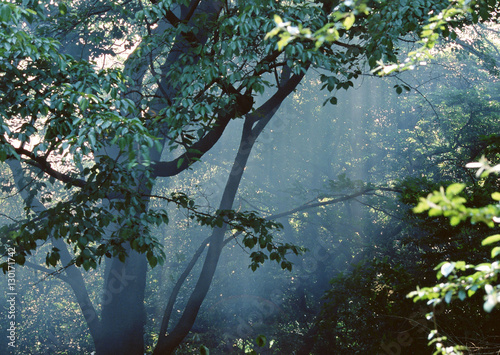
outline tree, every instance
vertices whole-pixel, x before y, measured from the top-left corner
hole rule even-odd
[[[212,227],[207,254],[195,287],[176,326],[168,329],[172,306],[166,308],[154,353],[172,353],[189,332],[212,281],[228,229],[244,233],[242,244],[251,250],[251,267],[256,268],[267,259],[276,260],[285,269],[292,268],[286,253],[299,253],[297,246],[273,241],[271,230],[280,226],[251,212],[235,212],[233,205],[246,163],[256,140],[284,101],[299,85],[310,67],[327,70],[321,78],[327,90],[350,89],[353,80],[379,60],[396,59],[398,39],[421,30],[432,13],[446,8],[447,1],[408,2],[405,6],[391,2],[370,2],[355,22],[338,29],[338,36],[331,46],[316,47],[314,43],[290,42],[282,52],[277,39],[265,40],[266,34],[273,29],[272,15],[300,22],[307,28],[320,29],[327,22],[332,3],[258,1],[249,3],[144,1],[58,2],[30,1],[2,2],[0,10],[1,130],[0,160],[7,164],[25,204],[26,217],[4,228],[4,248],[14,248],[3,265],[6,271],[12,261],[22,265],[30,255],[49,240],[52,246],[45,259],[46,264],[65,273],[87,324],[98,354],[144,352],[144,292],[148,262],[151,268],[164,261],[164,252],[150,227],[170,221],[166,210],[151,208],[153,201],[164,200],[187,210],[196,222]],[[208,214],[181,190],[161,195],[152,192],[158,179],[173,177],[187,170],[213,148],[232,120],[243,120],[240,144],[217,210]],[[96,268],[105,259],[103,298],[100,313],[90,298],[80,268]],[[92,61],[104,61],[118,60],[119,68],[97,70]],[[468,23],[467,17],[449,24],[450,29]],[[485,5],[488,17],[494,15],[495,2]],[[349,13],[351,5],[347,2],[339,5],[344,13]],[[120,51],[126,54],[125,60],[119,61]]]

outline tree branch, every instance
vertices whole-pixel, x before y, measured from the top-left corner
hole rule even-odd
[[[31,268],[42,272],[47,274],[46,277],[51,276],[53,276],[67,283],[69,283],[69,278],[61,274],[59,270],[51,270],[47,268],[29,261],[26,261],[24,265]]]
[[[38,157],[31,152],[23,148],[12,148],[20,155],[27,156],[31,160],[25,160],[26,163],[35,167],[36,167],[50,176],[51,176],[62,182],[70,184],[76,187],[83,187],[86,185],[86,181],[81,179],[77,179],[70,176],[62,173],[52,168],[50,164],[45,157]]]
[[[231,119],[235,117],[237,111],[236,105],[231,108],[229,113],[222,115],[213,129],[202,138],[191,146],[187,151],[172,161],[164,162],[157,162],[153,164],[152,177],[167,177],[176,175],[190,166],[194,161],[198,160],[207,152],[211,149],[220,138]],[[253,124],[257,122],[265,117],[269,117],[270,112],[274,113],[286,97],[295,89],[302,79],[305,74],[298,74],[293,76],[269,99],[260,107],[253,112],[247,115],[249,122]]]

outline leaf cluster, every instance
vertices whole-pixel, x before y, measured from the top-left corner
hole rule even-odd
[[[500,271],[500,265],[497,259],[500,254],[500,246],[495,246],[491,251],[491,262],[485,262],[475,265],[468,264],[463,261],[444,261],[436,266],[438,280],[445,279],[440,283],[430,287],[418,288],[407,295],[415,301],[427,300],[429,304],[434,306],[444,301],[448,304],[457,299],[463,301],[468,297],[472,297],[478,290],[483,289],[485,293],[483,307],[486,312],[490,312],[500,304],[500,286],[498,282]],[[478,208],[467,207],[465,198],[458,195],[466,188],[465,184],[455,183],[432,193],[426,198],[421,198],[420,203],[413,209],[417,213],[428,212],[429,216],[438,216],[442,215],[448,218],[451,225],[456,225],[470,219],[471,223],[482,222],[492,229],[500,221],[498,217],[500,210],[500,204],[491,204]],[[491,172],[497,172],[497,166],[491,168],[484,159],[482,161],[468,164],[469,168],[478,168],[478,175],[487,175]],[[483,246],[498,244],[500,240],[500,234],[494,234],[481,241]],[[443,351],[441,340],[434,340],[430,343],[435,343],[439,352]],[[500,201],[500,193],[494,192],[491,197],[495,201]],[[431,333],[430,338],[437,334],[437,329]]]
[[[256,212],[250,211],[241,212],[232,210],[217,210],[213,214],[200,211],[200,207],[196,205],[194,200],[182,193],[173,193],[169,199],[170,201],[175,203],[181,208],[187,209],[190,213],[189,218],[196,221],[202,226],[206,225],[215,228],[223,228],[225,224],[229,226],[233,234],[232,238],[236,238],[238,235],[243,234],[242,245],[250,250],[254,249],[260,249],[250,253],[250,258],[251,262],[249,267],[254,271],[267,260],[276,261],[282,268],[291,271],[292,267],[292,263],[287,259],[287,254],[292,253],[297,256],[306,250],[290,243],[279,243],[274,240],[273,232],[281,230],[284,227],[279,223],[259,216]]]

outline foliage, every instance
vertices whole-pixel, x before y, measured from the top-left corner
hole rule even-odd
[[[147,210],[142,190],[153,183],[150,173],[149,149],[162,148],[133,101],[123,96],[128,82],[120,69],[98,69],[88,61],[77,61],[69,55],[61,53],[61,44],[53,39],[37,36],[28,28],[48,20],[41,4],[29,10],[11,3],[1,3],[1,29],[0,70],[3,74],[1,90],[1,132],[0,161],[18,160],[33,168],[42,170],[51,176],[49,180],[40,184],[39,188],[50,186],[57,180],[64,182],[63,188],[72,196],[65,199],[54,199],[53,193],[47,193],[40,199],[50,207],[36,215],[27,209],[27,221],[3,227],[4,235],[11,240],[3,243],[17,248],[13,259],[21,265],[37,246],[37,241],[45,241],[50,236],[64,239],[74,247],[75,256],[73,263],[86,269],[95,268],[104,256],[125,259],[127,255],[125,243],[129,242],[133,250],[146,254],[151,267],[163,261],[165,256],[158,241],[147,232],[151,226],[168,223],[168,214],[163,210]],[[268,229],[275,226],[260,219],[253,213],[235,215],[230,211],[210,216],[197,212],[190,201],[190,209],[202,225],[220,226],[223,220],[234,220],[232,226],[241,231],[248,227],[261,234],[258,240],[260,247],[269,249],[271,259],[281,263],[282,268],[292,268],[284,254],[290,249],[298,253],[296,247],[288,245],[273,246]],[[192,143],[191,130],[184,131],[188,123],[178,116],[186,96],[175,107],[174,121],[169,121],[174,141],[178,135],[182,136],[182,144]],[[46,265],[56,266],[60,259],[59,251],[55,248],[46,256]],[[256,269],[268,256],[259,251],[252,253],[252,270]],[[187,209],[186,195],[173,194],[169,201]],[[255,237],[244,239],[244,244],[251,249],[258,243]],[[102,154],[111,146],[116,146],[118,150],[112,157]],[[193,78],[188,75],[177,78],[180,86],[185,78],[191,85]],[[68,10],[64,2],[59,7],[60,15],[65,15]],[[30,189],[30,201],[38,193],[37,189]],[[199,116],[197,105],[186,104]],[[147,13],[151,21],[160,14]],[[109,236],[104,232],[112,227],[113,231]],[[185,119],[190,119],[192,113],[186,113]],[[121,211],[118,217],[113,211]],[[8,264],[2,263],[5,271]],[[101,204],[107,198],[109,203]]]
[[[473,296],[478,290],[483,289],[485,293],[483,309],[487,312],[491,312],[500,302],[500,284],[498,284],[498,276],[500,272],[500,265],[497,259],[500,254],[500,246],[495,246],[491,251],[491,262],[484,262],[477,265],[468,264],[464,261],[445,261],[436,266],[438,280],[444,278],[443,282],[432,287],[419,288],[407,295],[415,301],[427,299],[429,304],[434,306],[444,301],[448,304],[457,299],[463,301],[468,297]],[[492,228],[497,224],[500,206],[496,204],[492,204],[479,208],[472,208],[467,206],[467,200],[459,195],[466,186],[463,184],[452,184],[445,189],[441,189],[430,194],[421,200],[414,210],[417,214],[428,211],[429,216],[446,216],[453,226],[470,219],[472,224],[482,222]],[[500,165],[491,166],[483,159],[482,161],[468,164],[468,168],[478,168],[477,175],[485,177],[492,172],[498,172]],[[444,354],[449,352],[451,348],[443,346],[442,342],[446,340],[446,337],[437,337],[430,342],[436,344],[436,351]],[[500,235],[496,234],[485,238],[482,242],[483,246],[498,243],[500,239]],[[500,193],[494,192],[491,196],[493,200],[500,201]],[[439,331],[435,328],[428,338],[434,338]],[[453,351],[459,352],[464,349],[455,347]]]
[[[431,51],[441,38],[457,39],[455,30],[460,23],[467,22],[476,24],[481,21],[488,21],[496,17],[497,1],[478,1],[456,0],[440,2],[425,15],[425,10],[428,5],[426,1],[402,1],[390,4],[384,2],[370,1],[348,1],[337,2],[328,17],[328,23],[313,32],[310,28],[304,27],[300,23],[296,25],[289,21],[284,22],[280,16],[275,16],[276,27],[268,33],[268,37],[279,35],[280,39],[278,43],[280,50],[294,40],[314,42],[316,50],[324,45],[333,44],[340,39],[346,31],[355,30],[366,21],[373,21],[372,30],[376,30],[381,34],[374,39],[378,45],[391,50],[399,34],[400,29],[396,26],[392,26],[393,23],[403,27],[405,32],[416,31],[420,33],[419,47],[415,50],[408,53],[408,57],[403,63],[391,64],[398,60],[394,55],[383,56],[383,49],[378,49],[371,57],[370,64],[374,71],[382,75],[387,75],[394,72],[414,69],[416,65],[425,65],[427,60],[432,58]],[[423,24],[417,21],[424,13],[427,23]]]
[[[292,267],[292,263],[287,258],[287,253],[298,255],[304,253],[305,249],[289,243],[281,243],[273,241],[273,233],[283,228],[282,224],[260,217],[256,212],[239,212],[232,210],[218,210],[213,213],[206,213],[201,211],[202,207],[196,205],[194,200],[190,198],[183,193],[172,193],[170,198],[159,196],[154,196],[169,202],[173,202],[180,208],[185,209],[188,213],[188,218],[197,222],[200,226],[221,227],[225,222],[230,227],[234,238],[243,233],[242,244],[250,250],[257,248],[261,250],[250,253],[251,264],[248,266],[254,271],[268,259],[276,261],[282,268],[291,271]]]
[[[142,215],[137,215],[144,205],[138,193],[138,162],[148,168],[148,148],[153,147],[155,139],[137,117],[134,103],[119,94],[125,87],[125,78],[118,69],[97,70],[88,62],[78,61],[60,52],[60,43],[52,39],[34,36],[27,27],[44,18],[43,8],[25,9],[12,3],[1,3],[0,70],[3,74],[0,90],[1,103],[0,110],[1,133],[0,162],[20,161],[35,169],[43,169],[51,177],[40,188],[54,183],[56,179],[64,183],[64,189],[74,195],[66,200],[52,200],[52,194],[43,195],[42,200],[51,206],[37,216],[27,209],[27,222],[2,228],[4,236],[11,240],[7,244],[17,249],[13,259],[20,264],[24,264],[25,259],[37,246],[36,242],[52,236],[66,239],[76,253],[75,264],[86,269],[95,268],[98,260],[104,255],[126,256],[121,241],[133,239],[137,229],[152,221],[163,221],[166,217],[160,213],[152,212]],[[124,195],[124,200],[109,203],[125,212],[117,220],[99,201],[114,195]],[[108,240],[103,240],[103,231],[112,223],[130,227],[120,229]],[[114,158],[102,156],[100,151],[111,143],[120,148]],[[156,239],[142,238],[137,242],[146,249],[158,251]],[[55,248],[46,258],[47,265],[55,266],[61,257]],[[37,191],[30,188],[29,206]],[[96,161],[91,165],[90,160],[95,157]],[[125,160],[126,164],[118,163]]]
[[[320,330],[318,342],[324,350],[335,347],[340,354],[347,354],[354,350],[360,353],[377,353],[382,345],[392,343],[394,334],[411,328],[408,324],[408,319],[420,320],[421,316],[418,311],[406,303],[403,296],[406,290],[411,289],[412,278],[408,271],[408,265],[398,264],[399,260],[393,262],[387,258],[379,260],[366,260],[354,266],[352,273],[342,273],[331,280],[331,287],[325,295],[327,301],[321,312]],[[421,343],[413,341],[412,350],[415,354],[422,349]],[[419,333],[411,332],[411,337],[415,337]],[[360,332],[355,330],[364,329]]]
[[[485,67],[476,68],[469,58],[475,60],[475,53],[464,50],[442,51],[438,57],[440,65],[429,65],[425,72],[406,72],[401,82],[418,88],[419,93],[406,93],[394,117],[390,113],[373,111],[369,116],[378,118],[388,132],[393,125],[395,132],[384,137],[387,156],[383,155],[371,176],[384,167],[388,173],[385,181],[392,181],[399,195],[389,212],[399,218],[390,219],[390,225],[381,230],[374,230],[381,220],[372,218],[377,223],[369,230],[378,237],[369,240],[374,249],[363,254],[367,259],[341,277],[334,278],[326,303],[326,311],[321,312],[320,323],[324,326],[317,343],[326,342],[325,350],[340,345],[345,352],[422,354],[429,351],[427,335],[437,324],[440,335],[447,336],[451,345],[469,347],[469,351],[499,348],[496,339],[498,332],[496,311],[486,314],[480,311],[484,301],[477,296],[466,302],[443,302],[435,307],[409,303],[405,296],[417,285],[430,286],[435,284],[435,273],[427,266],[440,264],[443,260],[464,260],[466,264],[480,264],[489,259],[490,252],[481,247],[481,241],[490,229],[483,223],[451,226],[446,216],[433,217],[413,213],[412,208],[431,191],[455,181],[466,186],[457,197],[466,198],[468,208],[476,212],[492,201],[491,194],[498,190],[498,178],[490,176],[485,180],[480,180],[465,167],[466,162],[483,154],[493,161],[498,162],[498,117],[496,86],[497,78]],[[423,78],[439,77],[443,80],[429,86],[414,84],[413,76]],[[391,306],[373,302],[379,295],[386,295]],[[382,333],[382,341],[376,345],[368,334]],[[373,286],[378,279],[384,280],[385,288]],[[335,322],[346,311],[343,323]],[[425,318],[428,312],[433,312],[435,318]],[[438,194],[446,198],[446,188]],[[373,259],[378,263],[373,271]],[[326,339],[340,339],[337,343]],[[349,290],[342,290],[346,284]]]
[[[440,221],[428,227],[413,220],[399,220],[412,199],[449,172],[457,159],[467,159],[468,149],[448,144],[445,154],[436,151],[448,142],[469,142],[477,122],[452,118],[440,128],[426,115],[415,126],[393,107],[416,104],[407,97],[411,83],[395,82],[400,99],[384,90],[385,83],[364,87],[354,95],[326,98],[316,93],[322,88],[332,92],[355,87],[367,64],[374,69],[381,60],[397,61],[400,37],[414,42],[413,32],[422,30],[432,14],[447,7],[446,1],[391,2],[345,2],[333,10],[335,2],[271,1],[240,2],[104,1],[29,1],[2,3],[1,75],[9,79],[0,84],[3,160],[18,178],[14,163],[20,163],[26,186],[17,186],[26,204],[26,219],[4,226],[3,250],[15,245],[19,264],[29,253],[38,270],[63,279],[73,265],[92,270],[107,256],[114,265],[127,264],[131,249],[142,253],[152,267],[165,264],[139,276],[142,285],[114,295],[111,301],[123,306],[128,296],[144,294],[145,313],[136,319],[149,319],[144,333],[137,337],[146,340],[145,350],[151,351],[162,337],[158,332],[166,300],[177,277],[189,289],[207,281],[192,277],[201,267],[190,270],[209,242],[205,234],[223,230],[219,244],[227,245],[206,301],[199,320],[179,352],[255,351],[254,338],[263,352],[292,353],[302,344],[313,343],[319,353],[331,352],[334,347],[351,354],[353,348],[376,352],[378,345],[373,343],[383,329],[390,342],[403,322],[394,321],[397,316],[410,317],[415,308],[403,302],[415,277],[427,277],[424,261],[463,251],[465,243],[453,243],[446,239],[456,231]],[[233,127],[262,126],[262,106],[273,114],[288,94],[294,101],[283,105],[263,135],[250,133],[250,141],[258,136],[251,163],[232,166],[212,145],[227,135],[223,151],[234,155],[239,133]],[[244,183],[230,186],[239,195],[237,212],[231,206],[213,208],[222,193],[213,186],[223,186],[246,167]],[[63,240],[72,247],[72,261],[55,273],[64,252],[47,243]],[[272,16],[283,19],[277,35],[304,31],[305,40],[265,35],[273,30]],[[174,301],[172,321],[178,321],[190,295],[183,289]],[[91,302],[109,310],[111,306],[99,299],[96,279],[89,283]],[[332,277],[336,277],[327,298],[327,310],[317,318],[323,293]],[[320,110],[322,102],[338,103],[348,107],[340,113]],[[25,294],[34,311],[45,312],[48,306],[33,304],[37,289]],[[407,173],[419,177],[428,172],[429,180],[415,178],[396,187],[395,181]],[[134,313],[135,304],[108,317],[102,312],[100,321]],[[303,84],[301,92],[284,91],[290,77]],[[482,94],[467,96],[480,106],[496,101]],[[358,97],[372,97],[373,110],[361,111]],[[23,326],[29,336],[34,336],[39,317]],[[443,89],[443,112],[450,113],[449,90]],[[309,68],[321,69],[319,76],[301,77]],[[286,273],[262,264],[274,259]],[[90,334],[77,341],[91,350]],[[57,309],[68,309],[69,303],[79,312],[74,302],[56,304]],[[63,296],[63,288],[58,286],[50,300]],[[250,269],[259,272],[244,274],[248,264],[245,253],[251,257]],[[282,223],[272,222],[272,215],[286,216]],[[321,35],[331,9],[335,14]],[[443,159],[438,168],[430,164],[439,157]],[[420,237],[433,227],[433,234],[427,239]],[[226,225],[233,235],[223,240]],[[455,97],[460,104],[465,102],[458,91]],[[49,351],[42,342],[36,351]],[[228,305],[244,293],[245,299]],[[405,199],[394,198],[402,189]],[[315,336],[315,323],[323,326]],[[314,42],[314,32],[324,37]]]
[[[85,23],[78,21],[77,14],[86,9],[84,3],[62,3],[58,6],[39,4],[29,11],[10,3],[2,3],[2,71],[6,72],[2,93],[2,131],[5,135],[0,154],[0,160],[15,159],[41,170],[50,175],[49,183],[60,180],[72,198],[56,201],[50,195],[42,198],[50,207],[39,216],[30,215],[23,231],[37,231],[18,235],[13,232],[18,226],[5,228],[19,247],[16,259],[20,264],[36,246],[36,240],[46,240],[49,235],[66,240],[76,251],[75,265],[94,268],[103,256],[116,256],[123,260],[127,254],[122,244],[129,241],[136,252],[153,251],[148,259],[152,265],[165,258],[155,237],[145,237],[151,225],[168,222],[166,211],[147,209],[141,192],[153,185],[149,152],[155,147],[160,149],[164,143],[157,133],[168,126],[168,145],[170,149],[186,149],[186,154],[176,159],[176,167],[189,166],[203,154],[195,145],[196,141],[206,136],[228,113],[225,108],[237,102],[236,117],[246,114],[253,104],[253,93],[262,94],[265,88],[272,86],[262,74],[274,70],[268,65],[280,55],[274,48],[283,44],[273,39],[260,47],[264,35],[248,38],[252,28],[269,29],[270,21],[261,15],[274,11],[280,15],[303,23],[305,27],[318,26],[324,15],[323,10],[311,4],[282,7],[271,1],[247,8],[238,16],[221,16],[217,23],[218,38],[207,39],[209,46],[195,45],[179,57],[165,73],[175,87],[159,89],[176,92],[166,105],[156,112],[154,95],[144,95],[136,103],[126,98],[128,80],[119,69],[97,69],[86,61],[78,61],[60,51],[61,47],[57,41],[38,36],[32,28],[55,21],[55,29],[74,30]],[[334,22],[342,22],[335,40],[343,40],[346,50],[334,56],[331,49],[321,49],[299,43],[290,43],[284,50],[287,56],[286,63],[294,73],[304,72],[310,65],[329,69],[335,74],[321,75],[324,87],[330,91],[353,86],[352,80],[360,74],[365,55],[372,68],[380,58],[395,59],[398,52],[394,45],[396,39],[414,30],[428,17],[418,8],[403,8],[404,18],[390,31],[377,27],[392,20],[391,5],[378,6],[344,3],[335,14]],[[117,11],[133,25],[144,24],[143,40],[126,62],[128,68],[141,67],[140,60],[149,52],[159,59],[160,52],[150,52],[161,43],[174,43],[176,38],[186,38],[185,27],[172,18],[168,1],[145,5],[131,17],[132,12],[122,11],[113,1],[106,11]],[[117,32],[102,33],[88,42],[99,49],[92,55],[103,54],[99,38],[126,38],[129,49],[132,34],[119,27]],[[162,63],[155,58],[147,69],[153,83],[161,79]],[[153,25],[165,17],[175,22],[160,34],[153,35]],[[59,252],[55,250],[47,256],[47,265],[56,265],[59,259]],[[101,155],[104,149],[115,144],[119,149],[112,157]],[[424,13],[442,8],[440,2],[426,5]],[[107,240],[102,240],[103,231],[112,225],[114,230]],[[240,62],[254,64],[255,70],[244,69]],[[364,41],[362,46],[348,43],[359,37]],[[258,252],[252,254],[256,260],[263,261],[264,256]],[[214,65],[214,50],[223,54]],[[244,46],[256,47],[256,51],[241,51]],[[101,206],[101,200],[111,198],[109,205]],[[49,26],[42,26],[42,33],[49,34]],[[119,218],[111,214],[113,210],[121,211]],[[204,19],[201,15],[193,20],[195,24]],[[283,256],[270,254],[278,261]],[[415,25],[407,25],[407,18],[413,21]],[[237,29],[238,37],[234,37],[232,29]],[[14,147],[17,141],[22,142],[18,149]],[[354,16],[360,17],[355,27]],[[232,59],[239,55],[240,63]],[[291,264],[281,264],[288,269]]]

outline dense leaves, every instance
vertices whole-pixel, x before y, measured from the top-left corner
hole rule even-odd
[[[1,59],[2,84],[0,89],[1,103],[0,114],[2,134],[0,152],[1,162],[19,161],[45,173],[50,177],[48,183],[53,184],[56,179],[65,184],[63,188],[73,193],[64,199],[54,199],[50,193],[43,198],[49,207],[34,215],[29,204],[38,192],[36,186],[25,185],[29,195],[27,213],[28,221],[4,227],[4,235],[11,239],[10,245],[17,248],[16,261],[23,265],[26,255],[37,247],[37,243],[50,237],[66,239],[76,252],[74,263],[85,268],[96,267],[96,261],[104,255],[116,255],[124,259],[126,255],[122,243],[138,235],[138,230],[153,220],[165,218],[154,212],[144,215],[137,213],[144,209],[136,176],[139,162],[147,169],[149,148],[153,147],[154,139],[135,115],[137,111],[131,100],[122,98],[120,92],[125,88],[125,79],[119,70],[98,70],[88,62],[78,61],[60,52],[60,43],[51,39],[35,36],[26,25],[36,25],[38,18],[44,18],[39,7],[37,12],[3,2],[3,11],[0,55]],[[157,250],[157,241],[147,238],[139,241],[138,251]],[[125,226],[107,240],[103,240],[104,230],[112,223]],[[102,199],[108,199],[111,207],[117,207],[125,213],[119,218],[111,215],[108,208],[101,205]],[[47,255],[47,265],[56,266],[60,254],[55,250]],[[114,144],[117,148],[113,159],[102,155],[102,149]],[[125,196],[123,201],[113,200],[118,196]]]
[[[497,281],[500,273],[500,265],[497,259],[500,254],[500,247],[496,246],[491,251],[491,262],[485,262],[475,265],[468,264],[464,261],[445,261],[436,266],[438,280],[442,279],[440,283],[432,287],[418,288],[407,295],[415,300],[428,300],[428,304],[435,306],[444,301],[448,304],[457,299],[463,301],[472,296],[479,290],[484,290],[485,295],[483,308],[487,312],[491,312],[500,302],[500,286]],[[499,208],[498,204],[492,204],[478,208],[467,207],[465,198],[457,196],[466,186],[458,183],[448,186],[445,191],[442,187],[440,192],[435,191],[426,198],[422,198],[415,210],[416,214],[428,211],[429,216],[442,216],[448,217],[452,226],[468,220],[473,224],[481,222],[492,228],[498,223]],[[437,336],[440,332],[435,328],[430,334],[429,338],[435,338],[430,342],[435,344],[437,350],[443,354],[451,351],[461,353],[462,347],[446,347],[442,344],[448,339],[443,336]],[[478,175],[487,176],[490,172],[498,172],[499,166],[490,167],[484,160],[482,162],[470,163],[467,167],[474,168],[479,168]],[[495,245],[500,241],[500,235],[496,234],[485,238],[482,242],[482,246]],[[498,192],[492,193],[492,199],[496,201],[500,200]]]
[[[0,153],[3,192],[15,188],[20,197],[10,211],[2,211],[2,252],[10,259],[67,282],[76,294],[75,307],[86,320],[90,334],[81,347],[103,353],[157,353],[184,352],[373,353],[410,341],[398,336],[401,326],[414,326],[428,310],[417,310],[404,296],[418,284],[426,285],[434,278],[429,266],[454,257],[467,262],[440,264],[440,274],[450,276],[488,256],[477,237],[487,228],[478,224],[462,229],[458,223],[472,210],[478,219],[487,212],[480,207],[493,195],[474,175],[457,166],[485,153],[494,161],[498,152],[498,103],[494,41],[486,35],[472,44],[458,31],[466,25],[495,19],[496,2],[467,3],[442,1],[282,2],[263,0],[249,2],[100,1],[24,1],[0,3]],[[396,61],[420,39],[427,39],[426,50],[436,47],[438,36],[454,39],[480,61],[480,70],[464,70],[444,48],[441,62],[457,69],[437,72],[447,84],[435,84],[427,98],[422,87],[407,77],[398,77],[389,83],[370,84],[351,96],[338,93],[362,86],[360,78],[383,63]],[[452,305],[460,313],[443,314],[446,330],[463,338],[466,318],[483,321],[473,336],[486,340],[495,330],[490,319],[472,312],[475,304]],[[411,214],[409,207],[445,181],[460,182],[428,199],[433,207],[446,203],[446,213],[456,225],[450,227],[446,219]],[[420,325],[412,335],[415,352],[428,348]],[[321,103],[346,104],[344,111],[321,111]],[[80,272],[98,268],[101,261],[107,262],[103,275]],[[41,343],[34,350],[24,340],[24,351],[49,352]],[[26,323],[25,330],[34,335],[37,323]],[[333,93],[331,98],[318,95],[320,88]],[[265,264],[274,260],[286,273]],[[37,290],[29,290],[25,299],[33,300]],[[369,98],[371,110],[359,108]],[[233,165],[225,157],[237,155]],[[83,350],[72,343],[68,349]],[[203,267],[196,263],[204,255]]]

